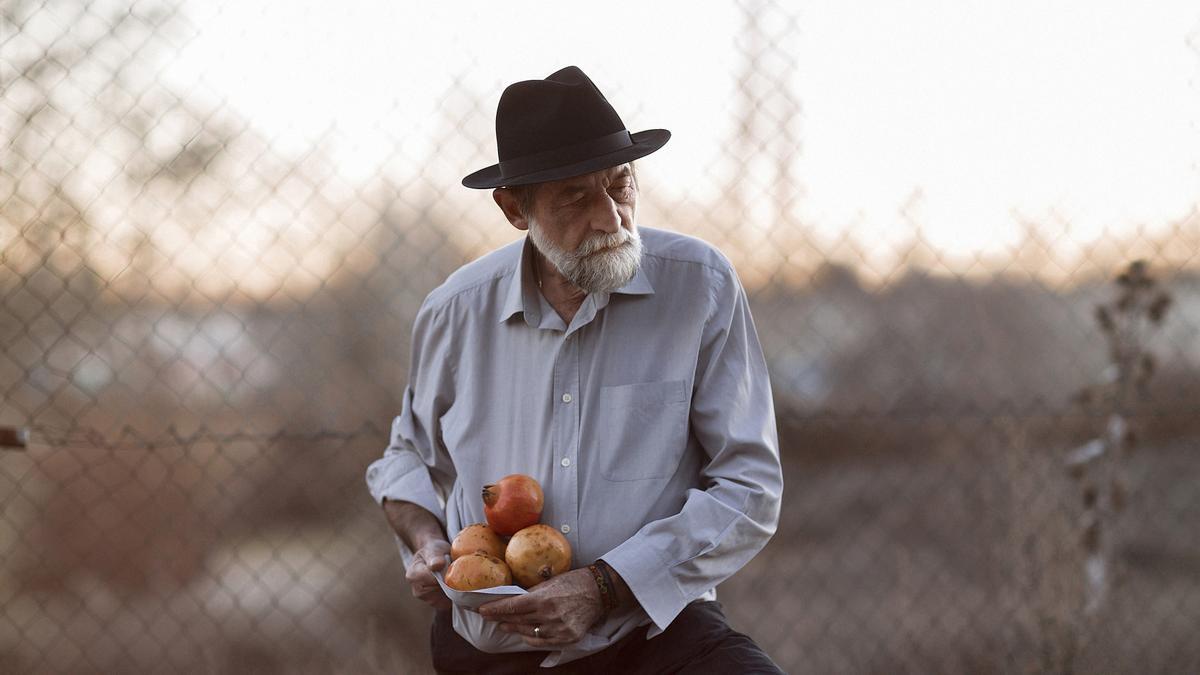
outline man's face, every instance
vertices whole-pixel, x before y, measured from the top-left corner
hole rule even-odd
[[[610,292],[628,283],[636,273],[641,262],[642,244],[635,225],[637,190],[631,165],[626,164],[577,177],[545,183],[537,187],[527,217],[529,231],[534,245],[568,281],[589,293]]]

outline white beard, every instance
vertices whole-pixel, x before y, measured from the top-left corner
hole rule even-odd
[[[575,251],[568,251],[558,246],[547,238],[544,231],[533,218],[529,218],[529,234],[536,249],[549,260],[568,281],[588,293],[612,292],[628,283],[636,274],[640,266],[643,247],[640,237],[636,230],[621,229],[615,234],[601,234],[585,240]],[[613,250],[597,251],[616,246]]]

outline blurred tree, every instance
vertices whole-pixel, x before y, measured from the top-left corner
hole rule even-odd
[[[104,278],[95,265],[94,254],[108,234],[98,228],[88,210],[105,198],[115,185],[136,190],[153,176],[167,175],[179,182],[191,181],[225,146],[220,126],[202,123],[204,116],[155,78],[155,71],[147,68],[183,30],[177,8],[160,2],[123,3],[99,1],[83,3],[54,0],[15,0],[0,7],[0,35],[4,35],[4,58],[0,60],[0,124],[5,142],[0,155],[0,237],[5,242],[1,285],[28,286],[42,298],[55,297],[55,288],[79,275],[71,291],[94,296]],[[146,259],[149,237],[129,234],[135,259]]]

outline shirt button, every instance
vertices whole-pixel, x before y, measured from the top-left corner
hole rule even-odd
[[[568,393],[564,393],[562,396],[562,401],[565,403],[570,403],[573,399],[573,397]]]
[[[563,524],[560,529],[565,534],[569,533],[571,529],[569,525],[567,524]]]
[[[571,464],[571,459],[567,457],[563,457],[560,463],[562,467],[569,467]]]

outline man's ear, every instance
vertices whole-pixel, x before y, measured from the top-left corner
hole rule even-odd
[[[515,228],[523,231],[528,229],[528,220],[521,210],[518,198],[511,190],[504,188],[497,188],[493,190],[493,199],[500,208],[510,223]]]

